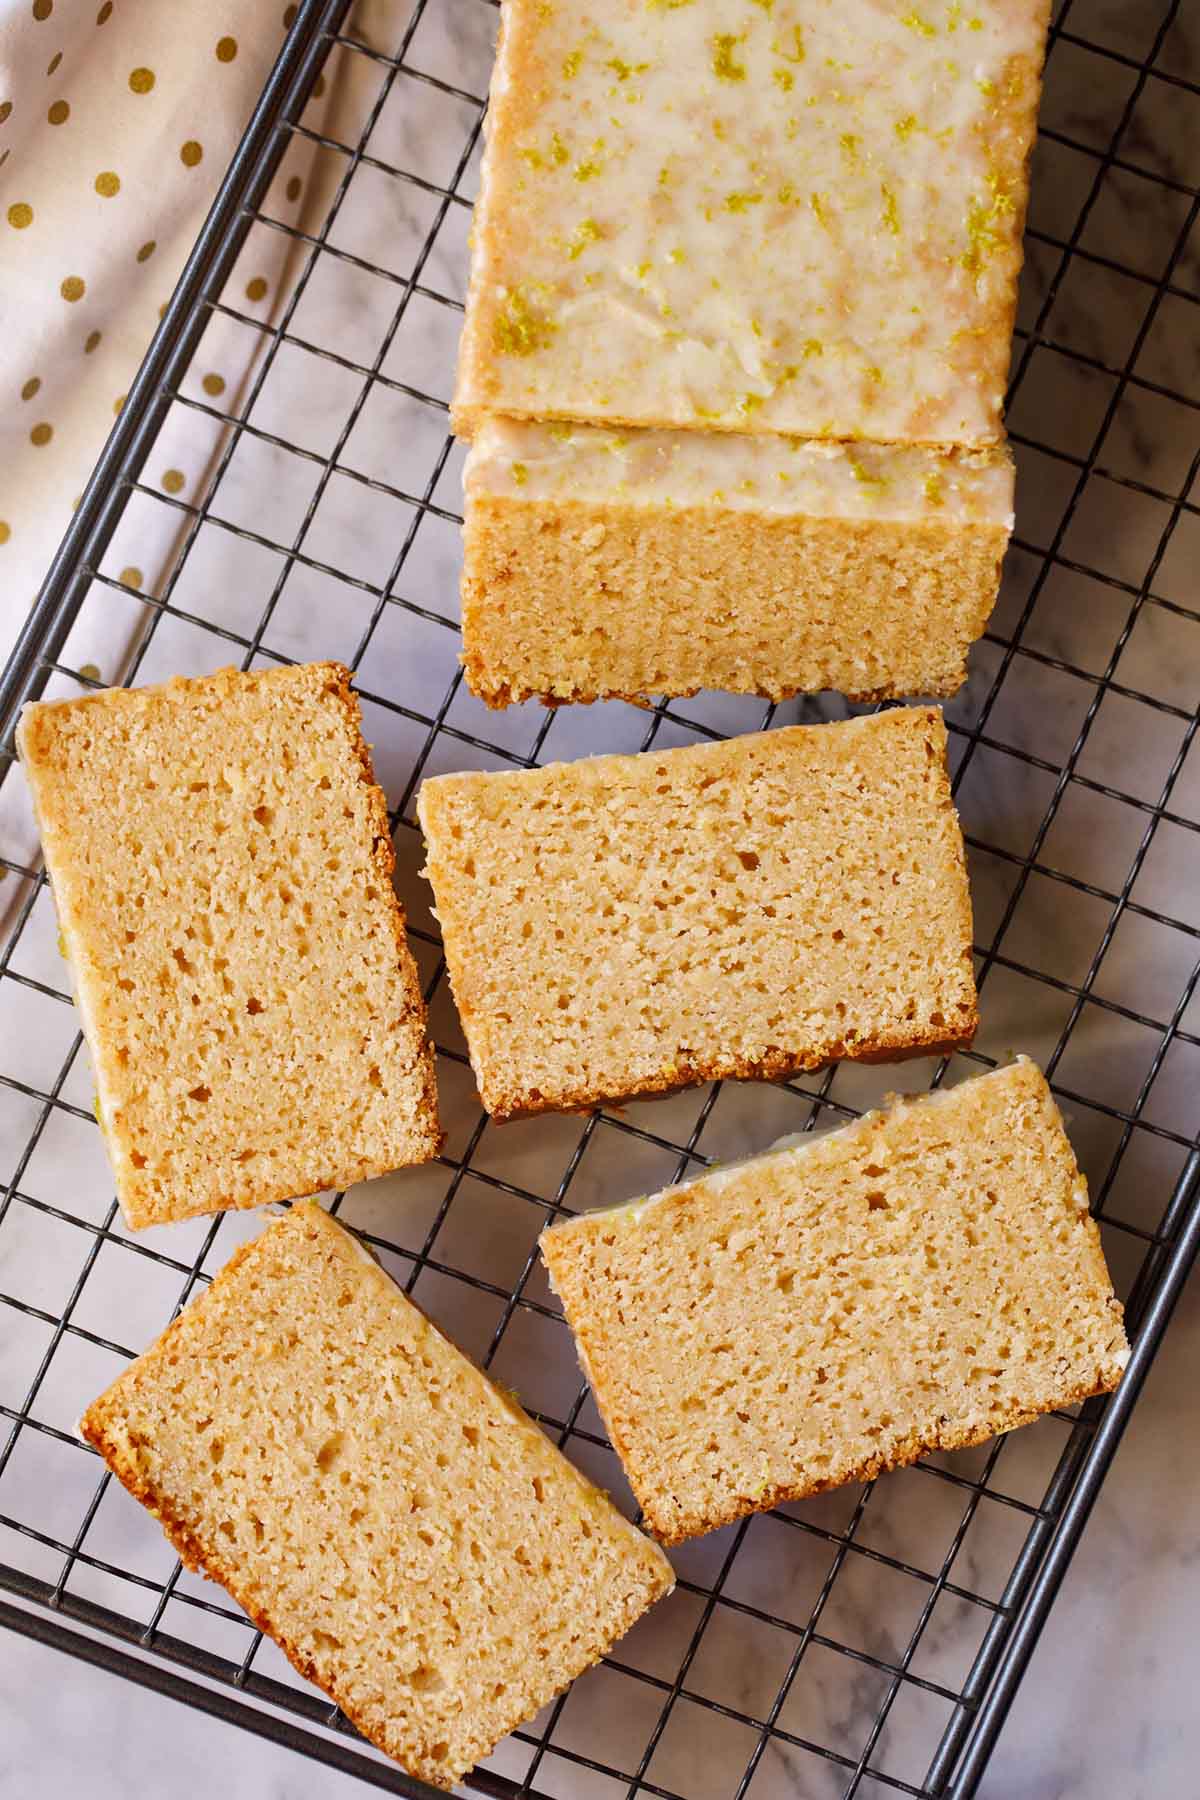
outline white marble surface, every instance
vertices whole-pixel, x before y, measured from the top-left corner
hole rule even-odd
[[[1200,754],[1192,749],[1138,877],[1133,897],[1178,924],[1127,911],[1100,955],[1119,887],[1184,738],[1182,710],[1196,704],[1200,620],[1195,619],[1195,513],[1170,512],[1196,443],[1195,412],[1154,391],[1168,379],[1200,401],[1188,302],[1171,295],[1150,322],[1146,311],[1187,219],[1183,197],[1120,168],[1102,179],[1082,243],[1135,275],[1076,259],[1057,284],[1042,333],[1119,370],[1146,322],[1131,385],[1040,346],[1017,393],[1012,427],[1044,448],[1022,448],[1017,535],[993,629],[948,716],[964,729],[989,715],[958,792],[971,852],[977,945],[999,950],[982,983],[982,1055],[1052,1057],[1063,1047],[1076,989],[1091,994],[1056,1066],[1080,1160],[1112,1219],[1150,1229],[1197,1124],[1196,1045],[1177,1043],[1148,1092],[1129,1147],[1096,1102],[1131,1108],[1195,955],[1200,918]],[[1200,1294],[1193,1288],[1157,1366],[983,1789],[986,1800],[1181,1800],[1196,1794],[1193,1621],[1200,1599],[1192,1503]],[[346,1779],[10,1636],[0,1636],[0,1793],[271,1796],[363,1791]],[[347,440],[341,461],[378,485],[335,476],[304,526],[320,465],[244,437],[228,469],[196,478],[221,517],[381,587],[412,522],[412,507],[384,487],[420,493],[445,436],[442,409],[377,386]],[[1047,137],[1038,151],[1022,321],[1034,323],[1082,201],[1120,118],[1154,27],[1131,0],[1077,0],[1071,25],[1119,57],[1058,45],[1042,119],[1071,144]],[[431,513],[421,521],[394,591],[422,612],[388,605],[357,669],[380,779],[397,804],[456,668],[456,527]],[[352,657],[375,605],[371,592],[206,524],[172,594],[175,605],[248,637],[281,579],[264,651]],[[61,1089],[80,1114],[54,1111],[20,1177],[20,1192],[61,1209],[57,1220],[18,1200],[0,1230],[0,1285],[53,1314],[68,1297],[111,1195],[82,1054]],[[445,1268],[507,1284],[519,1273],[583,1123],[551,1119],[485,1130],[432,1249]],[[73,1321],[133,1351],[169,1317],[205,1228],[198,1222],[145,1234],[179,1269],[140,1258],[116,1226],[76,1304]],[[829,1539],[772,1518],[754,1520],[721,1589],[726,1598],[802,1627],[837,1548]],[[795,1636],[722,1603],[701,1638],[687,1688],[759,1719],[771,1705]],[[147,1619],[156,1594],[97,1565],[161,1582],[174,1560],[146,1515],[110,1486],[70,1575],[71,1592]],[[68,1444],[26,1429],[0,1479],[0,1512],[70,1542],[96,1484],[96,1463]],[[961,1515],[963,1490],[916,1470],[879,1483],[857,1529],[857,1542],[918,1569],[936,1570]],[[901,1651],[928,1590],[914,1576],[851,1552],[821,1618],[823,1634],[886,1659]],[[401,291],[395,283],[322,257],[292,320],[295,334],[369,366]],[[555,1746],[632,1770],[658,1715],[662,1693],[615,1668],[578,1683],[553,1732]],[[293,345],[270,371],[251,419],[323,455],[333,446],[362,379]],[[812,1645],[780,1716],[789,1731],[857,1756],[882,1690],[878,1673]],[[690,1800],[727,1800],[755,1743],[752,1728],[679,1702],[657,1747],[648,1778]],[[370,152],[433,183],[450,179],[472,115],[463,101],[403,77],[377,121]],[[330,243],[410,274],[433,210],[429,194],[364,165],[330,233]],[[44,1091],[56,1080],[75,1027],[64,1003],[12,982],[0,984],[0,1069]],[[452,1173],[435,1165],[352,1190],[344,1216],[390,1242],[399,1274],[425,1242]],[[533,1406],[561,1419],[577,1391],[574,1363],[560,1323],[518,1311],[492,1365]],[[762,1145],[808,1118],[815,1079],[786,1089],[727,1085],[698,1145],[721,1159]],[[494,14],[478,0],[431,0],[408,53],[411,64],[480,91]],[[577,1207],[643,1192],[674,1174],[674,1155],[605,1121],[588,1140],[570,1195]],[[1121,140],[1122,161],[1194,180],[1194,95],[1160,80],[1136,101]],[[446,723],[496,747],[441,733],[425,768],[487,766],[531,748],[543,716],[532,706],[490,716],[458,687]],[[383,368],[445,400],[458,315],[417,295]],[[69,642],[66,660],[119,675],[143,622],[137,599],[97,585]],[[121,1360],[68,1336],[37,1389],[32,1416],[64,1432]],[[953,1581],[995,1598],[1021,1537],[1021,1514],[985,1500],[954,1562]],[[698,1623],[701,1602],[680,1592],[634,1631],[618,1653],[627,1668],[670,1679]],[[946,1711],[907,1687],[873,1755],[876,1767],[917,1783]],[[912,1668],[951,1687],[962,1678],[987,1615],[949,1597],[939,1601]],[[473,1353],[487,1351],[499,1304],[446,1274],[425,1270],[415,1295]],[[543,755],[637,747],[646,715],[612,705],[555,714]],[[757,1768],[752,1800],[834,1800],[845,1778],[815,1756],[772,1749]],[[239,651],[180,615],[157,628],[138,679],[214,667]],[[991,1487],[1036,1502],[1064,1433],[1050,1420],[1006,1441]],[[380,67],[344,49],[335,55],[326,130],[352,142],[378,89]],[[163,593],[169,570],[145,553],[164,538],[159,499],[135,496],[104,567],[146,566],[148,593]],[[189,1605],[215,1591],[185,1576],[163,1626],[217,1652],[241,1657],[247,1628]],[[0,1312],[0,1391],[24,1396],[50,1338],[45,1325]],[[838,1070],[829,1097],[850,1108],[930,1080],[931,1063]],[[451,298],[463,290],[467,208],[453,205],[420,277]],[[685,741],[690,721],[739,731],[762,718],[758,703],[707,695],[679,707],[659,742]],[[12,961],[17,972],[61,988],[52,913],[41,896]],[[550,1753],[536,1785],[563,1800],[618,1800],[626,1787]],[[449,1155],[461,1156],[480,1115],[459,1063],[439,1064]],[[1083,729],[1079,776],[1065,791],[1002,937],[995,939],[1063,760]],[[698,1092],[627,1112],[646,1131],[685,1142],[705,1096]],[[0,1085],[0,1180],[7,1180],[37,1106]],[[399,829],[399,885],[415,926],[431,927],[415,833]],[[706,1587],[733,1541],[725,1531],[677,1553],[679,1572]],[[63,1558],[0,1525],[0,1556],[54,1580]],[[858,1494],[848,1491],[790,1510],[817,1533],[843,1530]],[[398,42],[402,0],[371,0],[359,22],[382,49]],[[1083,460],[1094,452],[1060,555],[1023,618]],[[11,783],[0,842],[27,855],[31,826]],[[1136,1267],[1136,1238],[1114,1223],[1105,1245],[1123,1289]],[[612,1457],[575,1438],[570,1452],[628,1501]],[[203,1266],[210,1275],[258,1222],[229,1217]],[[431,1005],[439,1045],[462,1049],[444,982]],[[1196,74],[1195,53],[1177,30],[1161,50],[1164,70]],[[452,452],[433,497],[455,510],[460,457]],[[326,151],[313,188],[328,201],[343,163]],[[1180,294],[1196,291],[1194,241],[1174,265]],[[1090,716],[1095,681],[1113,662],[1121,686]],[[294,1683],[280,1657],[264,1645],[254,1667]],[[950,1473],[980,1470],[983,1451],[946,1460]],[[1019,629],[1026,649],[1005,669],[1003,642]],[[519,1775],[525,1753],[508,1746],[496,1765]],[[1135,603],[1153,563],[1152,593],[1169,605]],[[254,268],[255,233],[230,291]],[[1084,895],[1043,870],[1089,883]],[[9,881],[0,913],[22,898]],[[536,1267],[528,1291],[549,1298]]]

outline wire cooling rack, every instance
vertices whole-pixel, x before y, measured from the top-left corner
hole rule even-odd
[[[82,656],[95,622],[127,627],[117,680],[333,654],[353,663],[395,824],[400,881],[431,1008],[448,1144],[438,1163],[331,1198],[426,1309],[524,1399],[582,1466],[631,1506],[533,1247],[549,1216],[629,1196],[808,1124],[852,1116],[893,1086],[928,1087],[1025,1050],[1042,1060],[1067,1113],[1136,1339],[1120,1392],[990,1444],[730,1527],[678,1552],[679,1588],[605,1662],[500,1749],[468,1785],[496,1797],[654,1794],[665,1800],[972,1794],[1200,1241],[1196,1103],[1200,769],[1193,753],[1200,619],[1191,582],[1197,544],[1195,363],[1197,190],[1171,160],[1172,127],[1200,95],[1177,9],[1066,0],[1052,35],[1009,418],[1021,465],[1018,526],[1001,601],[966,690],[949,708],[957,793],[971,855],[983,1031],[972,1055],[874,1070],[847,1065],[777,1087],[729,1084],[593,1117],[490,1126],[475,1098],[421,881],[412,794],[425,772],[674,742],[846,711],[826,699],[777,708],[713,695],[644,712],[621,705],[487,715],[463,689],[456,661],[458,461],[446,417],[495,11],[489,0],[419,0],[392,32],[340,0],[306,0],[2,683],[5,740],[20,699],[95,685]],[[215,1588],[182,1571],[161,1536],[71,1432],[80,1409],[258,1226],[240,1214],[128,1236],[113,1201],[43,874],[25,849],[4,859],[0,972],[0,1585],[0,1622],[401,1794],[429,1794],[369,1749]],[[200,377],[215,329],[254,334],[252,377],[231,405]],[[211,463],[183,492],[155,452],[184,417],[213,427]],[[256,253],[282,236],[288,252],[270,320],[247,302]],[[298,225],[277,198],[294,157],[306,156],[316,213]],[[118,564],[150,538],[172,546],[154,580]],[[327,115],[304,110],[322,69],[338,102]]]

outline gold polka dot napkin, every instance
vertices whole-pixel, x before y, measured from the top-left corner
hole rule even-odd
[[[279,46],[294,9],[275,0],[0,0],[0,658],[7,653],[61,539]],[[216,492],[212,486],[261,379],[271,331],[317,252],[279,225],[319,231],[345,173],[345,157],[294,133],[221,298],[169,411],[101,563],[102,573],[69,631],[63,661],[97,682],[121,682],[152,618],[156,635],[138,679],[155,680],[239,660],[238,642],[213,637],[188,622],[189,611],[245,635],[261,609],[247,607],[267,554],[248,540],[217,528],[202,531],[182,562],[196,506],[212,497],[213,513],[260,525],[271,498],[271,452],[232,459]],[[375,57],[342,47],[332,53],[302,118],[332,143],[354,143],[377,101],[383,76],[378,57],[394,54],[410,20],[411,0],[355,0],[345,29]],[[307,443],[331,443],[346,419],[349,380],[292,384],[283,358],[250,411],[252,421]],[[27,890],[4,863],[29,868],[37,859],[37,834],[24,781],[0,786],[0,933]],[[356,487],[333,514],[337,552],[350,568],[366,548],[385,567],[396,549]],[[337,344],[364,296],[341,277],[311,285],[303,329],[316,344]],[[291,611],[282,647],[299,661],[338,652],[325,604]],[[372,424],[368,407],[354,440],[367,468],[389,466],[396,427],[385,409]],[[420,159],[440,130],[424,113],[408,118],[406,157]],[[445,67],[456,10],[438,5],[434,64]],[[402,210],[372,219],[372,230],[412,230]],[[180,614],[161,620],[140,602],[169,595]],[[395,298],[381,281],[374,299],[380,332]],[[78,691],[69,677],[51,674],[47,698]],[[286,545],[295,523],[280,519],[269,529]],[[458,151],[444,150],[432,174],[444,174]],[[447,119],[448,143],[457,146],[461,120]]]
[[[17,634],[161,314],[282,39],[285,7],[248,0],[200,0],[199,4],[150,4],[142,0],[0,0],[0,659]],[[196,448],[175,441],[162,483],[166,493],[184,494],[210,451],[212,423],[196,415]],[[270,317],[275,270],[266,266],[247,283],[246,310]],[[204,392],[214,398],[238,382],[237,367],[207,377]],[[272,251],[282,265],[289,243],[282,235]]]

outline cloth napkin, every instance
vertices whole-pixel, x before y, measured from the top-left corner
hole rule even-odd
[[[15,640],[155,328],[292,18],[293,7],[242,0],[0,0],[0,660]],[[144,482],[184,504],[201,496],[247,398],[269,336],[218,310],[211,315],[184,388],[198,406],[177,401],[168,413],[143,473]],[[221,300],[242,318],[268,327],[277,316],[310,246],[278,225],[315,230],[327,211],[346,159],[294,133],[262,205],[265,223],[255,223]],[[341,46],[331,54],[302,118],[305,128],[342,144],[355,142],[380,87],[382,56],[393,55],[404,38],[411,0],[356,0],[344,30],[362,50]],[[128,588],[155,596],[176,562],[189,514],[135,494],[118,525],[103,565]],[[103,684],[123,680],[144,619],[140,610],[111,589],[112,605],[86,603],[67,644],[70,665]],[[28,890],[18,872],[37,863],[37,835],[25,783],[18,772],[0,787],[0,935]],[[307,320],[318,342],[335,342],[341,316],[336,285]],[[320,613],[314,612],[294,648],[297,655],[325,653]],[[65,677],[51,676],[46,697],[77,691]],[[349,520],[356,540],[369,528]]]
[[[277,52],[292,9],[248,0],[198,0],[192,4],[163,4],[161,0],[0,0],[0,658],[7,654],[56,549]],[[269,317],[278,284],[269,255],[249,279],[241,303],[251,315]],[[186,488],[189,458],[187,444],[171,446],[166,491]],[[213,365],[203,388],[215,400],[237,385],[243,371]],[[303,204],[302,175],[290,177],[297,212]],[[282,233],[272,253],[282,260],[290,247]],[[211,434],[202,414],[194,425],[201,439]]]

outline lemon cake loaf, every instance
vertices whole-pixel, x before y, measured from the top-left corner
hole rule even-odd
[[[552,702],[695,692],[703,688],[756,693],[778,700],[799,692],[834,689],[858,698],[952,694],[965,678],[967,650],[983,630],[998,591],[1000,567],[1012,524],[1013,468],[1008,449],[963,450],[680,431],[613,432],[602,428],[488,419],[479,428],[466,458],[462,604],[463,660],[472,691],[494,707],[535,697]]]
[[[440,1144],[433,1062],[418,979],[391,881],[393,858],[385,799],[375,784],[347,671],[335,663],[245,673],[237,671],[26,707],[17,730],[97,1088],[97,1109],[126,1218],[133,1228],[337,1187],[434,1156]]]
[[[366,1737],[416,1776],[446,1789],[599,1656],[674,1582],[667,1559],[412,1304],[350,1234],[312,1203],[302,1203],[236,1254],[211,1285],[85,1414],[80,1428],[128,1490],[154,1513],[185,1563],[220,1582],[305,1677],[324,1689]]]
[[[545,1232],[541,1247],[607,1427],[651,1528],[667,1544],[690,1538],[747,1514],[910,1463],[927,1451],[968,1446],[1117,1385],[1129,1354],[1126,1338],[1081,1174],[1041,1070],[1025,1059],[921,1100],[902,1100],[828,1135],[811,1137],[632,1204],[582,1216]]]
[[[463,773],[429,778],[419,790],[418,806],[451,982],[484,1106],[495,1117],[584,1108],[724,1077],[779,1077],[841,1058],[884,1058],[969,1043],[977,1020],[971,953],[971,915],[961,833],[950,795],[941,713],[927,706],[638,755],[610,755],[512,773]]]
[[[789,0],[607,0],[504,0],[454,408],[455,430],[469,437],[484,414],[628,425],[793,433],[810,437],[978,445],[999,440],[1031,150],[1050,0],[853,0],[816,6]]]

